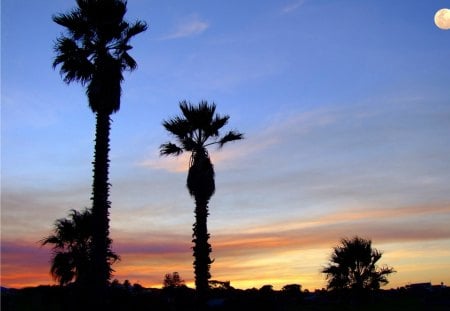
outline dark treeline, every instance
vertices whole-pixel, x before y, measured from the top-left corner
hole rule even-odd
[[[411,288],[405,287],[389,290],[382,290],[372,293],[365,303],[357,303],[325,290],[318,290],[314,292],[302,291],[300,285],[293,284],[285,286],[281,291],[273,290],[269,284],[259,289],[249,289],[245,290],[223,287],[211,289],[206,310],[314,310],[318,311],[339,310],[406,310],[411,311],[428,310],[432,311],[449,310],[450,304],[450,288],[441,286],[434,286],[430,288]],[[138,284],[115,284],[111,285],[108,290],[106,310],[113,311],[117,310],[140,311],[148,310],[161,311],[179,311],[199,310],[196,301],[196,290],[184,286],[159,289],[150,289],[144,288]],[[70,286],[40,286],[18,290],[2,288],[1,298],[1,310],[8,311],[32,310],[37,311],[63,311],[82,310],[84,301],[79,299],[74,288]]]

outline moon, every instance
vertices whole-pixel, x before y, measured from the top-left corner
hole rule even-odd
[[[434,21],[437,27],[441,29],[446,30],[450,29],[450,9],[444,8],[437,11],[434,17]]]

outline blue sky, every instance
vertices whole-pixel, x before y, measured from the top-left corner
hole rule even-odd
[[[417,281],[450,282],[450,278],[441,273],[450,269],[450,188],[450,138],[450,31],[438,29],[433,21],[435,11],[450,6],[450,1],[437,0],[355,1],[308,0],[264,1],[157,1],[129,0],[127,20],[146,20],[150,29],[134,39],[132,54],[139,66],[135,72],[125,75],[121,110],[113,116],[111,143],[111,235],[123,261],[115,266],[117,277],[159,286],[165,273],[177,271],[188,281],[192,280],[190,245],[193,203],[185,187],[187,159],[159,158],[158,146],[170,139],[161,125],[162,120],[178,114],[178,102],[185,99],[195,103],[203,99],[217,103],[219,113],[231,115],[228,128],[244,131],[246,139],[210,152],[215,163],[217,191],[210,204],[209,227],[216,261],[212,268],[213,278],[229,280],[238,287],[257,287],[269,283],[277,287],[294,282],[311,288],[324,286],[324,281],[318,270],[325,264],[332,247],[341,237],[357,235],[373,239],[374,246],[385,251],[384,260],[398,271],[391,279],[394,286]],[[63,29],[51,21],[52,14],[65,12],[75,6],[75,1],[47,1],[3,0],[2,4],[1,87],[2,115],[2,285],[52,283],[48,273],[49,250],[37,247],[36,241],[49,233],[55,219],[66,216],[70,209],[79,209],[90,205],[91,168],[95,119],[88,107],[83,87],[63,84],[57,70],[52,69],[53,43]],[[28,254],[37,260],[20,263],[23,270],[36,272],[33,277],[14,277],[13,271],[19,271],[19,263],[11,263],[18,254]]]

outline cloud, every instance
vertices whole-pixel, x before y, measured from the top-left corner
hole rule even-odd
[[[179,22],[175,30],[162,38],[162,40],[167,40],[176,39],[194,36],[201,34],[209,28],[209,23],[200,19],[197,15],[192,15]]]
[[[40,247],[38,242],[16,241],[7,241],[2,238],[1,249],[2,259],[1,257],[2,273],[1,280],[2,286],[18,288],[29,286],[34,286],[53,283],[49,272],[50,268],[49,262],[50,256],[50,249],[48,248]]]
[[[233,229],[216,233],[213,225],[210,229],[213,252],[211,256],[216,259],[212,267],[213,278],[223,280],[230,280],[233,286],[241,288],[259,287],[265,284],[273,284],[277,289],[288,283],[300,283],[306,288],[314,289],[322,286],[322,279],[319,272],[321,265],[325,264],[332,246],[336,245],[341,237],[357,235],[372,239],[375,248],[384,251],[383,262],[392,265],[404,275],[394,284],[403,285],[406,278],[415,276],[415,271],[424,270],[418,262],[433,260],[433,265],[445,267],[448,260],[448,251],[443,247],[450,239],[450,229],[447,225],[450,220],[450,206],[447,202],[427,205],[415,205],[392,208],[382,208],[374,206],[368,208],[354,207],[316,215],[300,214],[284,221],[261,223],[252,226],[243,227],[238,231]],[[155,228],[146,231],[130,233],[114,232],[113,250],[121,255],[122,261],[112,266],[115,270],[114,277],[122,280],[129,279],[132,283],[138,282],[146,286],[160,286],[165,273],[178,271],[187,282],[193,286],[191,232],[181,234]],[[35,242],[17,241],[2,241],[2,285],[19,287],[52,283],[49,271],[50,248],[44,247],[40,248]],[[432,253],[432,258],[426,259]]]
[[[171,156],[160,157],[156,152],[149,157],[149,158],[142,161],[137,164],[139,166],[159,170],[164,170],[175,173],[183,173],[188,171],[189,161],[190,154],[184,153],[180,155],[175,157]]]
[[[247,130],[245,140],[230,145],[219,151],[210,151],[217,171],[222,170],[216,179],[218,191],[211,201],[211,212],[208,222],[215,261],[212,271],[214,278],[232,281],[233,286],[250,287],[261,285],[299,282],[307,288],[321,287],[320,265],[325,263],[331,248],[342,237],[356,234],[372,239],[375,247],[386,251],[396,269],[404,272],[394,284],[403,285],[417,270],[426,271],[419,259],[426,245],[447,245],[450,239],[447,160],[443,155],[448,154],[448,143],[446,139],[448,107],[433,104],[432,112],[423,104],[387,101],[383,104],[354,106],[343,105],[302,112],[291,111],[275,116],[264,128]],[[117,278],[138,281],[147,286],[160,286],[164,273],[177,271],[189,282],[193,280],[192,267],[191,234],[193,202],[185,188],[187,158],[174,165],[175,158],[160,158],[155,154],[139,164],[154,170],[142,170],[138,165],[127,171],[126,177],[114,178],[111,231],[114,249],[122,256],[122,261],[114,266]],[[32,255],[37,240],[50,232],[52,223],[57,218],[65,216],[70,208],[81,208],[83,196],[88,203],[89,183],[82,189],[56,188],[52,191],[16,186],[9,181],[9,186],[3,186],[2,206],[5,234],[2,241],[13,241],[16,235],[33,241],[27,244]],[[24,269],[21,275],[33,272],[41,282],[51,282],[46,259],[40,264],[19,266],[15,261],[23,252],[8,247],[1,253],[8,266],[7,285],[21,282],[17,271]],[[449,257],[436,246],[436,267],[444,266]],[[408,248],[418,248],[418,254],[412,260],[402,256]],[[182,177],[167,172],[181,172]],[[296,281],[296,274],[303,277]]]
[[[446,225],[449,220],[450,206],[444,202],[439,204],[415,205],[392,208],[374,206],[366,208],[356,207],[328,212],[313,216],[301,214],[278,222],[259,222],[253,226],[245,225],[238,229],[233,227],[217,232],[215,226],[210,225],[211,243],[213,248],[212,257],[216,259],[213,268],[213,274],[215,279],[231,280],[234,285],[243,288],[266,284],[278,286],[295,281],[296,275],[302,274],[302,283],[309,288],[320,285],[321,276],[317,272],[326,261],[332,246],[336,245],[341,237],[357,235],[372,239],[375,247],[381,250],[386,250],[395,259],[396,268],[402,270],[401,255],[411,246],[404,246],[413,243],[423,248],[430,244],[445,244],[450,238],[450,230]],[[121,264],[126,271],[132,270],[134,265],[139,269],[147,269],[139,265],[151,266],[155,277],[146,279],[149,284],[157,284],[164,271],[183,271],[182,276],[190,281],[193,277],[190,269],[191,263],[190,234],[179,235],[166,233],[148,232],[149,240],[134,244],[117,246],[126,260]],[[439,262],[445,254],[441,252],[435,252]],[[395,244],[397,247],[384,247]],[[155,267],[159,265],[159,273]],[[117,271],[122,273],[122,267]],[[418,228],[411,231],[411,227]]]
[[[425,102],[419,104],[413,103],[406,105],[388,101],[385,105],[338,106],[304,113],[289,112],[289,116],[284,115],[276,117],[259,138],[274,141],[262,151],[242,159],[238,167],[246,172],[238,178],[233,179],[234,183],[227,184],[227,193],[235,198],[240,189],[245,189],[247,197],[253,197],[253,207],[256,199],[260,207],[281,202],[286,205],[291,205],[301,201],[303,206],[318,206],[356,202],[367,203],[376,202],[391,205],[406,204],[411,201],[424,202],[432,202],[446,196],[449,177],[445,155],[449,150],[449,145],[445,138],[445,134],[449,129],[448,123],[441,117],[448,114],[448,107],[442,109],[436,104],[433,113]],[[259,202],[258,198],[269,192],[275,195]],[[246,135],[250,138],[253,133]]]
[[[272,145],[277,143],[274,137],[261,137],[264,135],[252,136],[247,137],[244,133],[244,140],[233,142],[228,144],[222,149],[212,147],[209,150],[210,157],[216,171],[228,169],[232,166],[235,166],[236,162],[244,158],[253,157],[260,152]],[[148,157],[148,158],[137,163],[138,166],[145,167],[150,169],[163,170],[175,173],[185,173],[188,171],[190,154],[186,153],[176,157],[170,156],[161,157],[155,152]]]
[[[303,249],[313,248],[326,245],[342,237],[356,235],[362,235],[380,242],[405,241],[424,241],[450,239],[450,229],[444,224],[450,220],[450,206],[447,201],[439,204],[419,205],[385,208],[375,206],[367,208],[356,207],[352,208],[340,208],[332,212],[325,213],[321,215],[311,216],[300,214],[296,216],[291,216],[287,219],[268,222],[242,228],[239,234],[221,233],[216,237],[216,248],[228,250],[235,249],[243,252],[247,251],[251,252],[256,250],[276,248],[289,248],[293,245]],[[411,227],[417,228],[411,231]]]
[[[294,247],[304,249],[311,249],[327,246],[345,236],[360,235],[374,239],[377,243],[415,241],[425,241],[450,239],[450,228],[444,225],[450,220],[450,205],[446,202],[424,205],[415,205],[389,208],[376,206],[363,208],[359,206],[351,208],[342,208],[316,215],[311,215],[298,213],[286,219],[278,219],[274,221],[261,222],[251,225],[243,225],[237,234],[236,229],[224,230],[219,230],[215,227],[211,226],[212,237],[215,251],[225,256],[240,253],[258,253],[264,250],[288,250]],[[160,254],[179,254],[188,251],[190,247],[190,232],[174,233],[169,231],[149,230],[136,233],[126,234],[116,231],[115,248],[121,253],[152,256]],[[148,239],[143,238],[138,243],[132,238],[137,234],[152,237]],[[412,225],[416,230],[410,231]]]
[[[302,6],[303,6],[306,1],[304,0],[297,0],[294,2],[292,2],[288,4],[283,7],[282,6],[281,13],[283,14],[287,14],[292,12],[298,9]]]
[[[51,230],[56,219],[66,217],[71,209],[81,209],[90,205],[89,196],[89,186],[55,187],[50,190],[39,186],[29,187],[16,185],[9,179],[7,185],[2,185],[2,238],[7,239],[11,239],[15,237],[20,237],[26,239],[33,237],[37,240],[48,234]]]
[[[117,239],[114,248],[118,253],[122,254],[146,256],[159,256],[163,254],[171,254],[178,255],[181,253],[189,252],[190,246],[189,239],[186,239],[186,236],[168,233],[160,233],[154,232],[150,235],[153,237],[149,240],[142,239],[141,241],[137,242],[133,239]]]
[[[47,128],[53,125],[59,121],[58,110],[59,106],[55,104],[52,106],[48,104],[48,99],[44,100],[42,95],[38,92],[29,94],[33,91],[24,92],[23,90],[9,89],[6,95],[2,95],[2,103],[3,115],[8,117],[3,120],[7,121],[8,129],[16,129],[19,127],[22,129],[27,126],[34,129],[38,129]]]

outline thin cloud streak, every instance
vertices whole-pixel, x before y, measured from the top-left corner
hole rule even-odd
[[[298,0],[296,1],[286,5],[281,9],[281,13],[284,14],[288,14],[293,12],[294,11],[295,11],[305,4],[306,0]]]
[[[417,261],[405,255],[404,245],[414,245],[415,252],[421,253],[414,257],[424,261],[422,251],[428,253],[430,249],[423,248],[430,243],[436,245],[449,243],[450,237],[450,229],[445,226],[449,221],[449,205],[445,203],[431,206],[413,206],[396,209],[347,210],[342,215],[337,211],[333,214],[302,220],[299,216],[297,228],[294,222],[282,224],[262,224],[259,231],[243,229],[241,234],[220,233],[216,235],[211,229],[213,250],[212,256],[216,259],[213,269],[213,278],[231,281],[233,285],[243,288],[271,284],[279,288],[289,282],[299,282],[307,288],[321,287],[320,265],[324,265],[331,248],[342,237],[354,234],[372,238],[376,247],[384,250],[383,245],[396,245],[386,249],[386,261],[404,275],[414,274],[418,267],[413,272],[407,269]],[[140,236],[149,237],[138,242],[122,236],[117,232],[113,247],[122,256],[122,261],[114,266],[115,277],[122,280],[126,278],[134,282],[139,282],[146,286],[160,286],[164,273],[178,271],[190,283],[193,279],[191,268],[192,262],[190,234],[175,234],[160,232],[141,232]],[[35,284],[51,283],[48,261],[50,254],[49,248],[39,248],[36,243],[2,241],[2,251],[3,285],[20,287],[34,284],[24,283],[32,270],[38,280]],[[433,251],[433,255],[438,261],[449,256],[448,251]],[[350,215],[361,215],[356,218]],[[407,265],[403,272],[403,264]],[[424,218],[425,210],[428,216]]]
[[[50,250],[39,246],[39,242],[15,241],[9,241],[2,239],[1,246],[1,281],[2,286],[18,288],[29,286],[34,286],[53,283],[50,274],[49,256]]]
[[[237,233],[230,233],[234,230],[217,232],[211,227],[214,250],[221,253],[221,255],[250,252],[276,248],[289,250],[293,246],[303,249],[311,249],[328,246],[338,238],[356,234],[367,235],[378,243],[410,241],[414,240],[419,241],[444,240],[450,238],[450,228],[442,225],[450,220],[450,205],[443,203],[442,204],[414,206],[386,209],[375,207],[369,209],[353,208],[342,212],[338,210],[332,213],[309,217],[301,215],[294,219],[288,219],[283,221],[257,224],[257,227],[244,227]],[[133,242],[131,237],[125,238],[119,231],[114,245],[120,253],[139,254],[181,253],[190,248],[190,244],[181,241],[189,241],[190,232],[179,234],[152,231],[150,232],[140,232],[139,235],[152,237],[150,241]],[[421,226],[415,230],[409,230],[418,222],[422,222]]]
[[[346,236],[361,235],[372,239],[378,243],[418,241],[432,241],[450,239],[450,228],[444,225],[450,221],[448,206],[445,211],[430,214],[426,219],[421,214],[411,215],[406,215],[407,209],[402,217],[397,217],[390,220],[386,218],[375,218],[370,216],[363,218],[352,220],[337,219],[336,221],[318,219],[305,224],[299,218],[297,227],[291,223],[275,225],[267,224],[267,226],[261,225],[262,230],[258,232],[235,234],[221,234],[213,237],[215,249],[226,255],[227,251],[244,253],[258,252],[262,250],[288,250],[293,247],[304,249],[327,246],[334,241]],[[411,231],[411,227],[417,228]]]
[[[150,235],[152,236],[151,241],[143,241],[139,243],[134,241],[129,241],[122,239],[115,244],[114,248],[118,253],[123,254],[147,256],[157,256],[161,254],[172,254],[176,255],[181,253],[185,253],[192,246],[188,243],[179,241],[186,241],[185,236],[179,235],[161,235],[159,236],[155,234]]]
[[[236,168],[238,161],[244,158],[253,156],[267,148],[277,143],[276,138],[265,137],[263,140],[263,134],[256,137],[245,137],[245,141],[241,142],[235,142],[223,149],[215,148],[214,147],[210,149],[210,157],[216,171],[224,170],[228,169],[232,166]],[[155,151],[149,158],[137,163],[137,166],[148,168],[150,169],[163,170],[174,173],[184,173],[188,171],[190,153],[184,153],[177,157],[171,156],[158,156]]]
[[[331,248],[342,237],[356,234],[373,239],[375,245],[400,244],[399,250],[390,250],[387,254],[401,254],[403,244],[414,242],[417,248],[435,242],[448,245],[450,234],[448,227],[450,212],[445,189],[448,175],[440,166],[443,162],[437,150],[427,148],[431,140],[440,142],[443,130],[449,127],[441,115],[449,109],[436,105],[434,113],[422,114],[422,107],[414,113],[407,112],[410,106],[398,104],[387,114],[381,104],[375,108],[370,106],[331,108],[274,117],[272,125],[259,132],[249,133],[245,142],[231,145],[227,149],[211,152],[216,169],[229,168],[217,175],[218,192],[211,202],[210,227],[214,258],[213,274],[230,280],[234,286],[245,286],[259,272],[264,271],[264,275],[251,286],[272,280],[274,285],[292,279],[301,272],[312,280],[309,286],[321,286],[320,265],[325,262]],[[112,229],[113,247],[122,257],[122,262],[114,266],[118,278],[135,278],[149,284],[159,284],[165,273],[179,271],[185,279],[192,280],[191,231],[193,206],[185,188],[185,175],[171,174],[172,170],[168,168],[148,173],[132,174],[133,180],[115,181],[113,189],[120,189],[113,198]],[[7,219],[21,224],[9,229],[7,241],[13,241],[14,234],[34,230],[28,237],[42,237],[48,234],[55,219],[65,216],[69,209],[83,206],[71,206],[88,192],[89,188],[56,193],[25,189],[20,192],[11,187],[6,189]],[[43,271],[37,274],[48,275],[50,253],[47,248],[48,259],[34,263],[31,251],[25,253],[23,266],[26,271]],[[10,266],[6,277],[13,277],[19,270],[13,258],[6,255],[15,251],[11,249],[1,253]],[[316,268],[298,258],[315,251],[318,256]],[[282,276],[274,272],[287,253],[290,259]],[[397,144],[407,144],[416,141],[415,153],[398,149]],[[421,119],[421,128],[400,120],[416,120]],[[435,131],[422,133],[428,123],[435,124]],[[261,167],[273,168],[275,163],[277,170],[266,170],[255,177],[254,170],[261,172]],[[400,259],[391,264],[401,272],[403,266]],[[360,155],[358,162],[348,155],[349,150]],[[280,204],[290,207],[280,212],[273,210]],[[445,254],[436,251],[437,258],[446,260]],[[39,217],[41,226],[30,226]],[[28,242],[30,249],[36,249],[36,242]],[[449,147],[445,142],[439,145],[444,151]],[[143,237],[139,243],[132,242],[136,236]],[[185,174],[188,161],[183,162],[184,171],[179,172]],[[435,154],[432,162],[425,160]],[[167,158],[169,164],[176,158]]]
[[[171,33],[161,38],[161,40],[168,40],[184,38],[198,35],[206,31],[209,27],[209,23],[200,19],[197,15],[194,14],[190,16],[179,22],[175,30]]]

